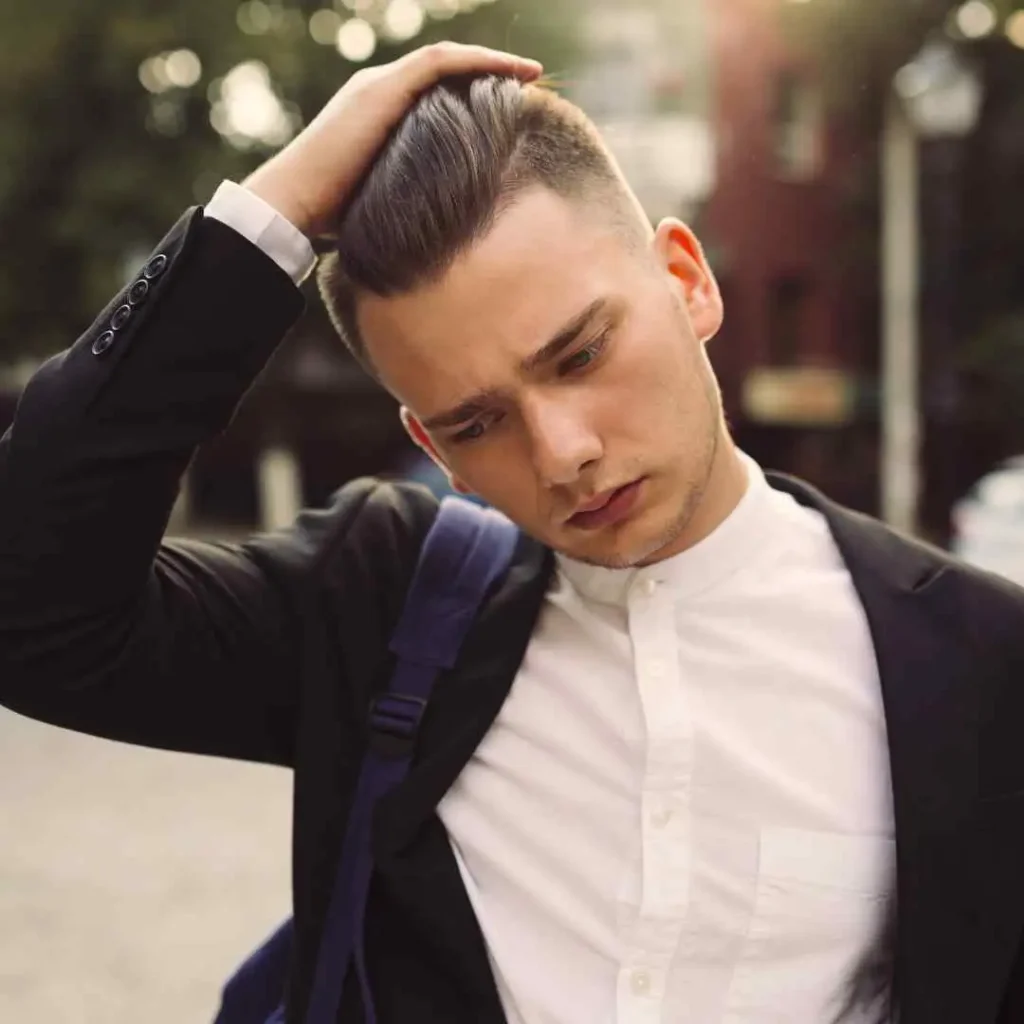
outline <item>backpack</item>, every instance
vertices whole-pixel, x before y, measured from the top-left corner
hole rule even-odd
[[[363,929],[367,896],[373,867],[370,843],[371,819],[375,801],[405,778],[412,760],[418,729],[439,673],[453,666],[464,639],[490,589],[511,563],[518,535],[515,525],[499,514],[457,498],[445,498],[424,543],[399,621],[389,643],[396,662],[388,688],[374,699],[369,716],[369,740],[347,826],[321,941],[305,1024],[335,1024],[342,991],[352,960],[360,986],[366,1024],[375,1024],[376,1018],[364,960]],[[237,970],[223,989],[221,1006],[214,1024],[285,1024],[284,996],[290,968],[293,924],[289,918]]]

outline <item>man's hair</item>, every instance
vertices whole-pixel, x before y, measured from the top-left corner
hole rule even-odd
[[[394,296],[438,280],[461,254],[489,231],[498,217],[526,190],[540,185],[567,199],[602,198],[628,223],[627,187],[593,124],[579,108],[547,89],[489,76],[446,80],[422,96],[394,132],[356,192],[342,220],[334,249],[321,260],[318,278],[319,290],[336,329],[362,364],[373,372],[356,322],[356,302],[361,295]]]

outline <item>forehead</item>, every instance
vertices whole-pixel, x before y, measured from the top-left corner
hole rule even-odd
[[[621,227],[598,207],[568,201],[544,189],[528,191],[500,216],[491,231],[460,257],[439,281],[403,295],[388,298],[370,297],[360,303],[359,316],[361,331],[374,364],[384,383],[405,403],[416,410],[417,397],[458,388],[488,387],[497,383],[493,377],[530,354],[593,301],[621,293],[632,254]]]

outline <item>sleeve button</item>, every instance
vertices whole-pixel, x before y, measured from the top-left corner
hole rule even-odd
[[[121,305],[116,309],[111,317],[110,326],[113,330],[117,331],[124,327],[132,315],[133,311],[131,306],[127,305]]]
[[[161,275],[164,271],[168,262],[168,258],[165,254],[161,253],[154,256],[146,265],[143,271],[143,275],[147,280],[151,280]]]
[[[137,306],[142,304],[145,300],[148,294],[150,288],[149,281],[144,278],[140,278],[131,287],[128,293],[128,301],[131,306]]]
[[[115,338],[113,330],[107,330],[96,338],[91,346],[91,350],[94,355],[99,356],[104,355],[113,345]]]

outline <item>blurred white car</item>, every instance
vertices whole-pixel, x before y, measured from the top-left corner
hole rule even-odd
[[[1024,455],[1009,460],[981,479],[955,507],[953,513],[954,537],[952,547],[955,554],[969,563],[1001,575],[1024,587]]]

